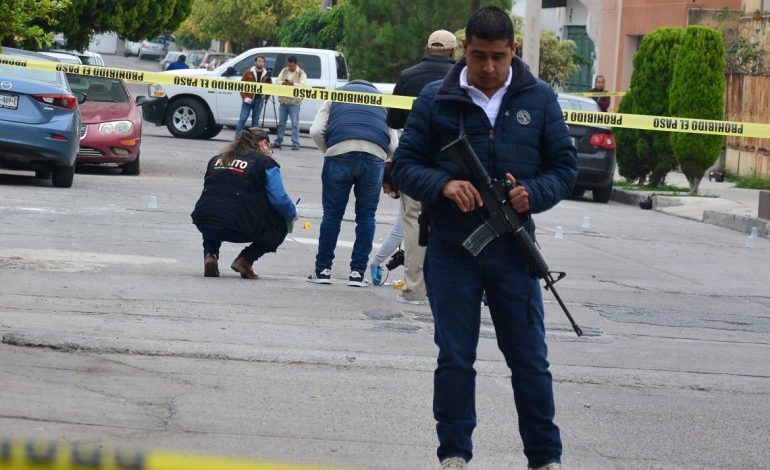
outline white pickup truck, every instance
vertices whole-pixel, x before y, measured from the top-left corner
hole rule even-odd
[[[159,126],[165,125],[174,137],[209,139],[217,135],[224,126],[235,126],[239,118],[242,100],[238,92],[170,85],[149,85],[149,99],[143,106],[143,118]],[[213,70],[197,69],[173,70],[165,73],[195,77],[218,78],[238,81],[246,69],[253,66],[257,55],[263,55],[274,79],[285,65],[289,56],[296,56],[299,66],[307,73],[308,87],[334,89],[348,82],[348,70],[344,55],[338,51],[306,48],[282,47],[262,47],[248,50],[222,64]],[[322,102],[305,99],[300,109],[300,130],[308,130]],[[264,103],[260,126],[271,128],[276,128],[278,103],[276,97],[271,97]]]

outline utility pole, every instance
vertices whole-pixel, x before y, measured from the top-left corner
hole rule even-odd
[[[539,77],[540,33],[541,29],[540,24],[541,0],[526,0],[525,10],[523,38],[523,61],[528,64],[532,73],[537,77]]]

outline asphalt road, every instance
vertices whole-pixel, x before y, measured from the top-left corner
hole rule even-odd
[[[68,440],[106,445],[376,469],[437,468],[431,402],[435,350],[429,307],[398,304],[392,287],[351,288],[344,285],[355,228],[349,220],[343,225],[331,287],[303,282],[313,265],[320,217],[320,154],[304,134],[302,150],[277,152],[291,197],[301,197],[299,227],[278,251],[255,264],[260,281],[243,280],[226,268],[240,247],[226,244],[222,252],[222,278],[203,278],[200,237],[188,218],[202,185],[205,163],[234,136],[228,129],[211,141],[175,140],[165,128],[146,125],[142,136],[142,175],[128,178],[113,168],[91,168],[78,173],[71,189],[56,189],[26,173],[0,172],[0,434],[4,437]],[[769,468],[770,390],[770,240],[760,239],[747,249],[743,233],[617,203],[597,204],[586,199],[566,201],[536,218],[542,251],[551,268],[569,273],[556,287],[587,335],[577,340],[551,295],[545,292],[550,355],[567,469]],[[478,420],[472,469],[524,468],[507,368],[497,348],[489,314],[484,310],[477,368]],[[381,200],[376,240],[382,240],[397,212],[397,201]],[[153,68],[158,63],[107,56],[111,65]],[[157,196],[157,209],[148,208],[149,196]],[[553,237],[557,226],[562,226],[563,239]],[[587,215],[591,227],[580,227]]]

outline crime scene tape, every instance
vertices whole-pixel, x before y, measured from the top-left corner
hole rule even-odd
[[[0,439],[0,470],[344,470],[340,468],[253,461],[238,459],[214,458],[209,456],[185,455],[157,452],[125,451],[102,447],[61,442],[46,442]]]
[[[130,82],[169,84],[226,91],[251,93],[378,106],[400,109],[411,109],[413,97],[386,94],[355,92],[326,89],[296,87],[223,79],[217,79],[106,67],[59,63],[51,61],[39,61],[0,54],[0,64],[43,70],[59,71],[83,75],[110,78],[119,78]],[[581,111],[564,111],[565,121],[569,124],[594,124],[612,127],[707,134],[715,134],[742,137],[770,138],[770,124],[708,120],[703,119],[642,115]]]
[[[41,61],[0,54],[0,64],[40,70],[58,71],[75,74],[108,78],[117,78],[132,82],[166,84],[203,88],[216,90],[238,92],[264,94],[287,97],[379,106],[402,109],[411,109],[414,97],[385,94],[356,92],[304,87],[293,87],[235,80],[207,78],[158,72],[140,71],[116,68],[62,63],[50,61]]]
[[[713,134],[744,137],[770,138],[770,124],[765,124],[711,120],[692,118],[670,117],[584,111],[563,110],[564,120],[569,124],[599,125],[608,127],[631,128],[635,129],[706,134]]]
[[[581,96],[590,97],[618,96],[625,96],[627,92],[622,91],[616,92],[603,91],[601,92],[570,92],[570,94]]]

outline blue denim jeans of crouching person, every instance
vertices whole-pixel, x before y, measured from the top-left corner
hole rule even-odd
[[[424,268],[426,286],[435,324],[434,340],[440,350],[434,375],[434,397],[433,406],[440,446],[437,453],[440,460],[455,455],[470,461],[472,455],[471,436],[476,424],[474,363],[479,339],[481,297],[485,290],[499,348],[510,370],[520,434],[529,466],[533,468],[561,460],[562,447],[559,430],[554,423],[555,408],[545,340],[544,315],[541,289],[537,280],[531,277],[526,263],[515,250],[513,238],[505,235],[493,241],[475,258],[460,245],[447,243],[431,233]]]
[[[259,127],[259,120],[261,108],[262,108],[263,100],[261,96],[256,96],[252,102],[253,103],[247,103],[243,100],[242,104],[239,119],[235,130],[236,136],[243,130],[250,114],[251,114],[251,127]]]
[[[287,117],[291,119],[292,131],[291,135],[292,145],[295,146],[300,146],[299,133],[299,121],[300,105],[293,106],[282,104],[279,105],[279,121],[277,127],[277,133],[275,141],[278,146],[282,145],[287,121]]]
[[[355,197],[355,219],[356,223],[355,240],[351,257],[350,268],[363,274],[366,270],[375,232],[375,215],[378,205],[384,169],[384,161],[378,157],[364,152],[349,152],[341,155],[325,157],[322,173],[322,198],[323,214],[320,228],[319,245],[315,265],[316,272],[331,268],[335,256],[334,251],[336,246],[342,220],[352,187]]]
[[[232,229],[211,227],[200,225],[195,225],[201,233],[203,238],[203,248],[204,254],[212,253],[219,258],[219,252],[222,242],[241,243],[250,243],[251,241],[238,231]],[[245,259],[251,264],[268,252],[252,243],[241,251],[239,255]]]

